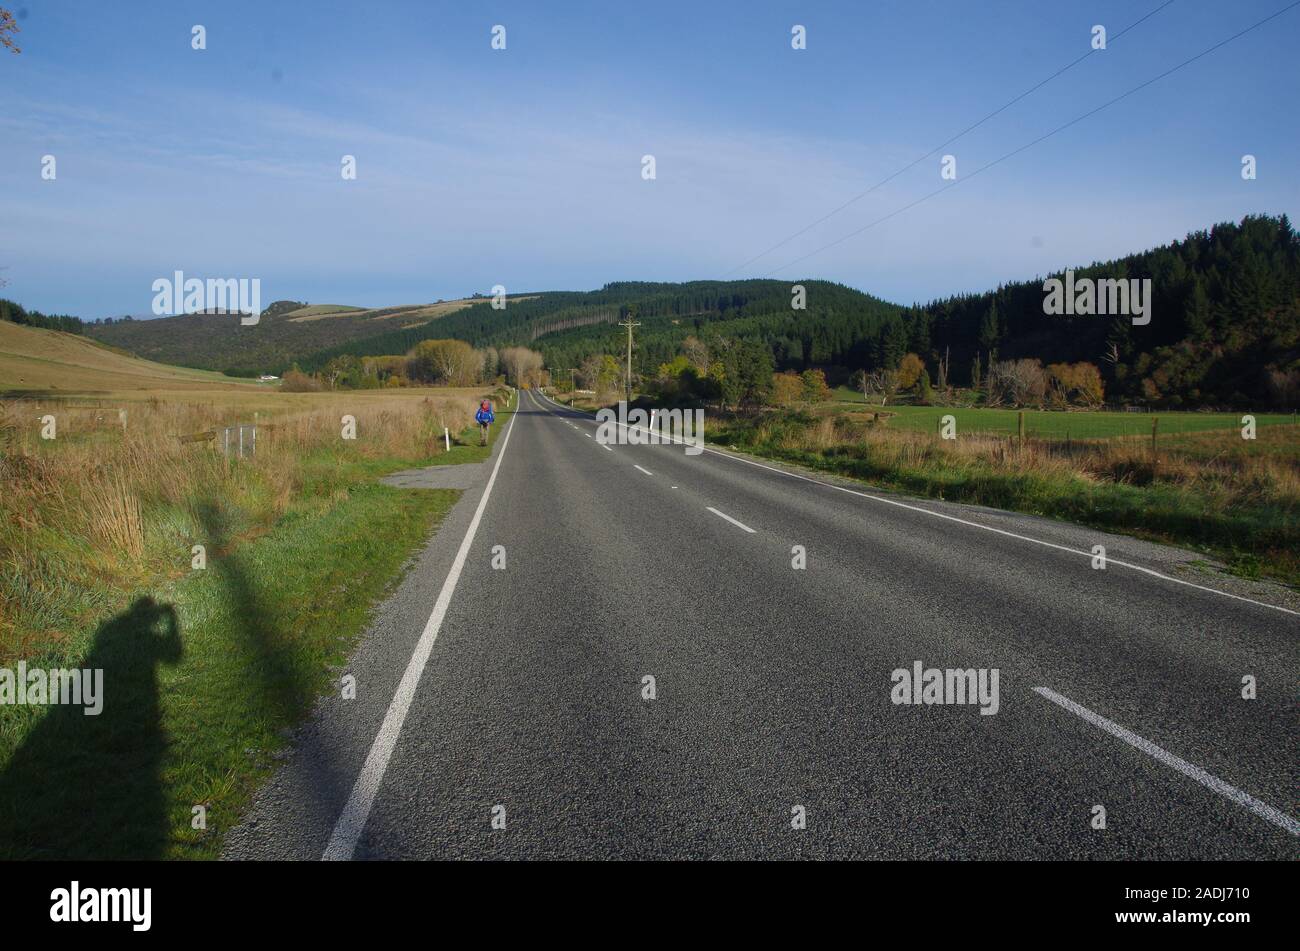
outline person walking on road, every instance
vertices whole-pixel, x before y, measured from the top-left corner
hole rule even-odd
[[[486,446],[487,442],[489,427],[494,421],[495,417],[489,400],[483,399],[475,417],[480,429],[480,446]]]

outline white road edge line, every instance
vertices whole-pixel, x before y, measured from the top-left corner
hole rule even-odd
[[[707,510],[749,533],[755,533],[755,530],[726,514],[712,507],[706,507]]]
[[[518,416],[517,412],[512,418],[487,484],[430,616],[414,650],[347,802],[336,823],[321,860],[351,860],[364,828],[409,709],[463,569],[508,446],[509,439]]]
[[[638,469],[640,471],[648,476],[653,476],[653,473],[639,465],[634,464],[634,468]]]
[[[738,456],[705,447],[705,452],[792,478],[801,480],[849,494],[983,530],[1091,559],[1092,553],[1022,535],[902,502],[894,499],[878,496],[793,473]],[[1300,616],[1298,611],[1234,594],[1167,575],[1157,571],[1113,558],[1108,555],[1106,559],[1107,566],[1115,565],[1126,568],[1166,581],[1295,616]],[[685,442],[678,437],[663,436],[675,442]]]
[[[1171,754],[1142,737],[1045,687],[1033,687],[1035,692],[1188,777],[1294,835],[1300,835],[1300,823],[1279,810],[1222,781],[1202,768]]]

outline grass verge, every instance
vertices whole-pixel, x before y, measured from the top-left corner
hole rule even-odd
[[[103,710],[98,716],[85,716],[82,705],[0,705],[0,859],[212,858],[219,854],[224,836],[286,745],[286,736],[334,681],[377,603],[399,580],[402,567],[460,495],[453,490],[404,490],[374,483],[378,476],[409,466],[478,461],[488,456],[473,427],[465,427],[451,448],[434,457],[306,443],[291,475],[233,470],[214,492],[204,481],[179,505],[131,491],[144,538],[167,539],[167,524],[181,519],[207,543],[205,568],[163,571],[140,557],[79,577],[23,577],[11,565],[3,581],[9,604],[20,587],[40,592],[39,610],[4,619],[4,663],[103,670]],[[70,552],[52,550],[51,526],[32,516],[46,550],[43,565],[72,565],[83,540],[63,538]],[[64,628],[52,633],[40,625],[54,616]]]
[[[971,436],[952,442],[917,433],[892,431],[841,417],[815,417],[796,412],[755,417],[734,417],[715,427],[710,439],[748,452],[922,496],[981,505],[1044,516],[1201,551],[1221,559],[1232,573],[1245,577],[1265,577],[1300,587],[1300,464],[1296,427],[1283,425],[1261,427],[1256,441],[1244,442],[1236,431],[1191,433],[1170,437],[1154,459],[1144,445],[1127,440],[1112,440],[1071,447],[1028,440],[1023,446],[1008,438]]]

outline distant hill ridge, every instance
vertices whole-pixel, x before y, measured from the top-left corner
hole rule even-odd
[[[319,369],[334,356],[403,354],[423,339],[453,337],[478,346],[534,346],[552,368],[576,367],[590,354],[622,353],[626,340],[616,323],[635,306],[640,323],[633,363],[644,374],[673,358],[686,336],[762,340],[780,369],[824,368],[832,379],[845,379],[852,370],[896,365],[905,353],[915,352],[932,368],[946,356],[951,384],[964,385],[991,360],[1027,357],[1050,362],[1091,362],[1102,368],[1110,397],[1167,406],[1259,404],[1292,405],[1300,393],[1300,243],[1287,216],[1248,216],[1238,223],[1224,223],[1155,249],[1073,269],[1076,278],[1152,279],[1151,322],[1137,327],[1126,317],[1045,315],[1043,279],[1063,272],[999,286],[996,290],[905,307],[835,283],[813,280],[775,281],[613,282],[590,292],[548,291],[514,296],[499,310],[486,297],[373,309],[278,300],[266,309],[258,326],[243,327],[226,315],[195,315],[89,324],[80,329],[92,337],[154,360],[248,376],[280,372],[296,362],[305,370]],[[804,287],[806,309],[791,307],[796,283]]]
[[[238,376],[255,376],[265,372],[279,373],[292,363],[327,348],[391,332],[396,328],[424,326],[472,303],[465,299],[374,309],[337,305],[311,305],[291,300],[276,301],[264,309],[257,325],[245,326],[228,314],[198,313],[143,320],[119,320],[85,325],[84,332],[90,337],[123,348],[151,360],[185,366],[223,371]]]

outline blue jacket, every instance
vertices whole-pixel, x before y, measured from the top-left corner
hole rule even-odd
[[[475,416],[476,421],[480,424],[492,424],[495,418],[493,412],[490,408],[485,410],[480,407]]]

